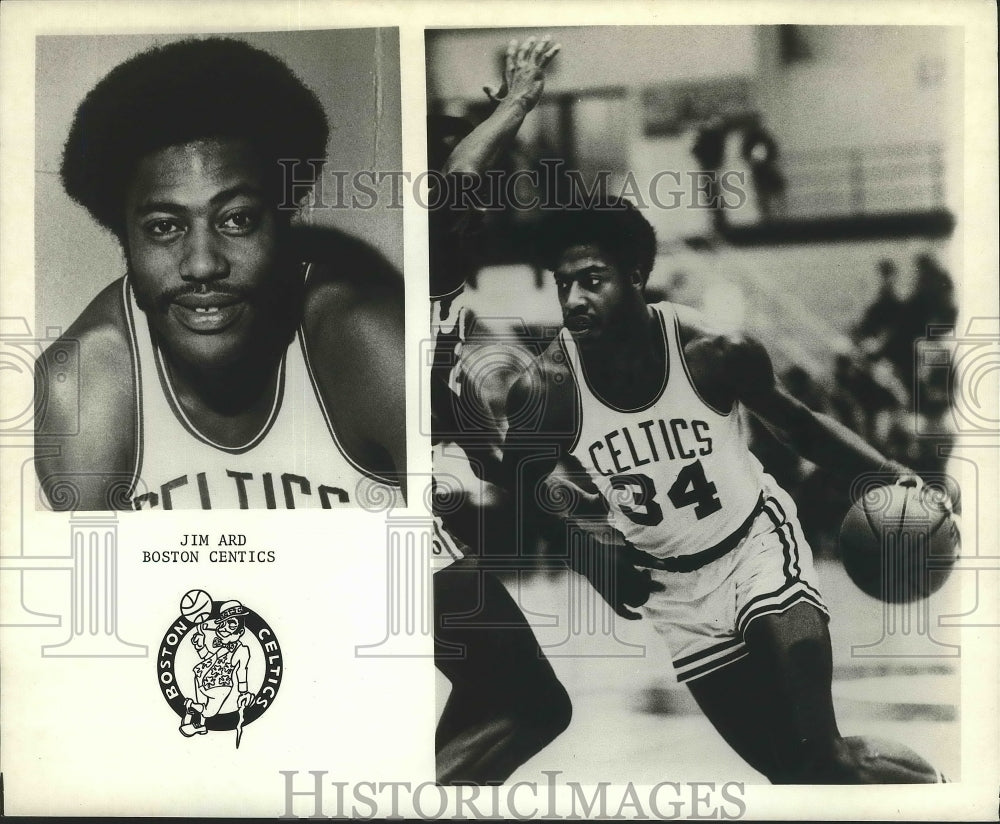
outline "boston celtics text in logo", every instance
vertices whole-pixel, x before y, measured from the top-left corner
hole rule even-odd
[[[205,590],[193,589],[184,594],[179,605],[180,613],[165,633],[157,656],[157,674],[161,692],[181,721],[179,732],[187,737],[222,731],[236,730],[235,743],[239,747],[244,727],[259,718],[275,699],[280,685],[283,667],[280,647],[274,631],[258,614],[237,600],[215,601]]]

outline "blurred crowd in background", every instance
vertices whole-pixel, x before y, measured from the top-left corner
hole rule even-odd
[[[899,272],[895,260],[882,259],[877,267],[880,286],[877,298],[867,306],[852,329],[850,338],[835,355],[833,368],[824,374],[811,374],[800,366],[790,366],[780,377],[787,391],[814,410],[828,414],[872,444],[884,454],[913,468],[928,481],[943,474],[953,436],[948,423],[950,400],[948,340],[954,333],[957,311],[952,280],[931,254],[921,254],[913,261],[917,280],[909,295],[900,295],[897,284]],[[808,464],[782,445],[751,416],[752,448],[772,475],[796,500],[804,529],[817,555],[835,555],[837,535],[849,490],[830,473]],[[944,354],[944,359],[929,356],[932,351]]]
[[[712,319],[757,336],[768,349],[784,387],[811,408],[829,414],[887,455],[929,477],[944,472],[950,442],[950,354],[958,312],[954,282],[948,181],[954,135],[950,132],[948,81],[954,46],[944,28],[761,26],[577,29],[552,32],[564,46],[547,76],[545,96],[521,129],[515,148],[497,162],[497,173],[517,184],[485,195],[498,207],[486,213],[474,246],[478,265],[468,267],[466,359],[479,387],[484,413],[503,434],[505,391],[519,371],[553,339],[561,321],[552,279],[533,262],[533,232],[546,202],[556,208],[571,198],[575,181],[631,197],[657,230],[659,254],[647,288],[647,301],[671,300],[701,309]],[[510,31],[432,32],[428,37],[430,149],[452,143],[487,116],[493,105],[480,92],[493,79]],[[817,556],[836,556],[839,525],[850,503],[848,487],[791,452],[748,416],[752,447],[766,468],[796,500],[802,524]],[[652,183],[667,170],[679,176],[680,201],[660,209],[649,198]],[[743,185],[736,205],[719,201],[725,173],[737,173]]]

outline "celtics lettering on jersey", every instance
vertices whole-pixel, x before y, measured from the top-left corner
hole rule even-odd
[[[688,421],[681,418],[673,418],[668,421],[661,418],[641,421],[633,428],[625,426],[605,434],[603,438],[592,443],[588,450],[594,469],[610,479],[610,488],[625,493],[634,492],[632,503],[627,494],[620,495],[619,508],[636,523],[652,527],[663,519],[662,509],[655,501],[655,488],[649,475],[636,471],[641,467],[661,461],[681,461],[712,454],[712,441],[709,423],[703,420]],[[706,479],[701,461],[696,461],[681,468],[666,494],[675,507],[694,505],[696,518],[704,518],[721,508],[716,486]]]
[[[160,485],[157,489],[134,495],[131,502],[134,509],[164,508],[195,508],[208,509],[233,506],[234,500],[240,509],[260,508],[264,509],[318,507],[329,509],[338,505],[350,503],[350,495],[345,489],[324,484],[315,484],[306,477],[293,473],[280,473],[262,472],[257,476],[253,473],[226,469],[224,474],[201,472],[183,474]]]
[[[724,415],[707,405],[693,387],[684,362],[676,313],[668,303],[651,306],[663,334],[666,356],[666,375],[660,394],[643,410],[625,411],[609,407],[590,390],[573,337],[563,329],[558,342],[564,348],[581,397],[579,431],[573,453],[607,501],[613,523],[633,545],[658,557],[692,554],[712,546],[727,537],[742,524],[757,502],[763,480],[762,468],[747,447],[737,408]]]

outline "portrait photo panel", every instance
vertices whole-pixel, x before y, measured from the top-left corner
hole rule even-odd
[[[40,36],[36,42],[36,324],[52,347],[40,360],[37,406],[39,506],[59,509],[332,508],[363,504],[366,497],[398,493],[405,464],[403,360],[402,209],[375,192],[376,172],[401,167],[398,30],[378,28],[223,35]]]

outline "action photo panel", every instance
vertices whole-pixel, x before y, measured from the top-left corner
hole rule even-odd
[[[966,321],[961,312],[963,253],[953,239],[961,218],[961,38],[948,27],[747,25],[430,30],[426,33],[431,329],[424,367],[435,480],[435,650],[438,669],[436,763],[441,784],[660,785],[657,804],[705,817],[744,815],[743,787],[755,784],[911,784],[961,781],[959,615],[975,610],[974,595],[958,585],[961,511],[978,490],[962,487],[954,377]],[[581,804],[605,803],[586,791]]]

